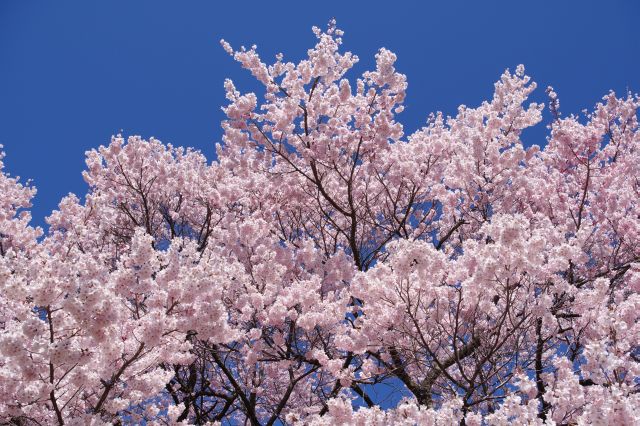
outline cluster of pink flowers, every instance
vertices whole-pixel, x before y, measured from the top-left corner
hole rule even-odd
[[[341,50],[342,34],[332,21],[325,32],[314,27],[317,43],[299,63],[286,62],[281,54],[271,66],[263,63],[255,47],[236,50],[223,40],[223,48],[264,86],[263,94],[241,94],[229,79],[224,85],[229,103],[215,163],[198,152],[136,137],[114,137],[109,145],[87,153],[85,179],[90,188],[83,201],[70,194],[47,219],[48,233],[31,226],[28,209],[36,188],[0,173],[0,424],[297,424],[312,425],[435,424],[638,424],[640,400],[640,144],[637,96],[608,94],[587,116],[561,116],[557,94],[549,88],[553,117],[546,146],[522,146],[521,131],[542,122],[543,105],[527,101],[535,86],[521,66],[500,76],[492,99],[475,108],[461,106],[456,117],[431,114],[425,127],[406,137],[396,116],[402,112],[407,82],[394,66],[396,55],[382,48],[376,56],[376,69],[353,81],[346,76],[359,58]],[[391,384],[404,396],[391,408],[376,396]]]

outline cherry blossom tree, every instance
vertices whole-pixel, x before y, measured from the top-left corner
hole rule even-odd
[[[402,112],[407,79],[394,68],[395,54],[382,48],[376,56],[376,69],[354,79],[347,74],[359,58],[341,50],[342,34],[332,21],[324,32],[314,27],[317,43],[299,63],[286,62],[281,54],[268,66],[253,47],[236,49],[223,40],[223,48],[263,86],[262,94],[242,93],[227,79],[224,135],[213,163],[198,152],[136,137],[113,136],[110,145],[88,152],[84,177],[89,187],[84,200],[69,194],[47,219],[48,233],[30,226],[28,209],[36,189],[0,173],[0,422],[10,424],[309,424],[637,424],[640,401],[640,135],[638,128],[639,96],[607,94],[588,115],[563,117],[557,94],[549,87],[550,135],[543,147],[522,145],[521,132],[540,123],[544,106],[527,100],[536,87],[521,66],[500,76],[492,99],[475,108],[461,106],[455,118],[432,113],[423,128],[408,136],[395,117]],[[398,405],[380,398],[380,389],[397,394]]]

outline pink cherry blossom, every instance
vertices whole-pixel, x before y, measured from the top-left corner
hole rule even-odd
[[[541,122],[544,105],[528,101],[536,86],[521,65],[499,77],[492,98],[475,107],[460,106],[455,117],[432,113],[424,127],[407,136],[399,119],[407,91],[407,78],[396,69],[396,54],[381,48],[375,56],[375,69],[356,77],[350,71],[359,58],[342,48],[342,32],[332,20],[326,30],[312,29],[318,40],[299,63],[287,62],[281,53],[271,65],[261,58],[256,47],[238,49],[222,40],[223,49],[261,84],[260,93],[241,93],[230,80],[225,80],[224,135],[213,163],[196,151],[137,137],[114,136],[108,145],[86,152],[86,196],[67,195],[49,217],[47,234],[29,224],[34,187],[8,175],[0,156],[0,418],[2,424],[286,424],[319,425],[639,424],[640,398],[640,139],[637,95],[608,93],[586,116],[560,115],[559,94],[548,88],[552,117],[548,141],[529,147],[522,144],[521,132]],[[394,394],[394,406],[379,395],[381,389]]]

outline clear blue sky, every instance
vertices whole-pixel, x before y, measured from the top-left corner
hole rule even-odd
[[[596,103],[608,90],[640,92],[640,2],[630,1],[366,1],[279,2],[273,1],[64,1],[0,0],[0,143],[5,145],[7,172],[33,179],[39,191],[33,213],[38,225],[68,191],[82,195],[87,189],[81,177],[85,150],[107,143],[113,133],[153,136],[171,144],[196,147],[213,160],[215,142],[220,141],[224,77],[232,77],[241,89],[252,89],[248,75],[219,47],[218,40],[223,37],[235,46],[257,44],[265,59],[283,51],[285,58],[300,59],[314,42],[311,25],[324,26],[332,16],[345,32],[344,47],[360,56],[359,72],[371,66],[376,49],[383,46],[398,54],[398,69],[408,76],[409,86],[405,112],[399,117],[408,132],[421,126],[429,112],[440,110],[452,115],[461,102],[472,107],[491,95],[494,82],[505,68],[523,63],[539,85],[535,100],[544,101],[544,87],[552,84],[560,96],[562,113],[577,112]],[[527,143],[545,144],[543,126],[525,135]]]

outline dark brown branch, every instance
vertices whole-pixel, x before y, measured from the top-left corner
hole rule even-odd
[[[146,344],[141,343],[136,352],[127,360],[123,364],[117,372],[113,375],[109,381],[102,380],[105,387],[99,400],[94,409],[94,413],[100,413],[108,395],[117,382],[128,367],[139,358]]]

